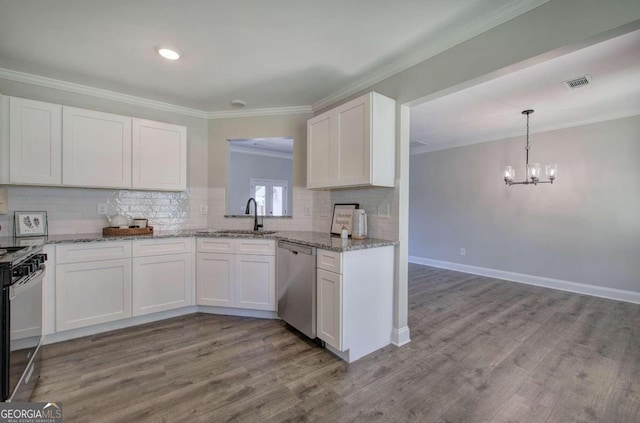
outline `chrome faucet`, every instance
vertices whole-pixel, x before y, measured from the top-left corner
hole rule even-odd
[[[257,203],[255,199],[256,198],[251,197],[247,202],[245,213],[246,214],[250,214],[250,204],[252,200],[254,204],[254,231],[259,231],[259,228],[263,228],[263,224],[258,224],[258,220]]]

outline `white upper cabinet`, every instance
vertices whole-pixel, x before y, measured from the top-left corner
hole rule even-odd
[[[131,188],[131,117],[63,106],[63,184],[76,186],[114,188]]]
[[[187,128],[182,126],[25,99],[0,95],[0,183],[11,184],[85,187],[95,188],[138,189],[164,191],[182,191],[187,189]]]
[[[187,132],[186,127],[165,123],[134,118],[133,123],[132,154],[133,165],[132,170],[132,188],[139,189],[173,190],[178,191],[186,189],[187,169]]]
[[[308,188],[316,188],[329,186],[332,182],[332,173],[330,168],[331,158],[332,128],[331,128],[333,120],[329,114],[323,114],[309,120],[307,126],[307,182]]]
[[[372,92],[308,120],[307,131],[307,189],[365,186],[382,186],[393,187],[395,183],[395,100],[388,98],[377,93]]]
[[[61,119],[62,107],[59,105],[12,97],[9,100],[9,183],[56,185],[60,185],[62,181],[61,162]]]

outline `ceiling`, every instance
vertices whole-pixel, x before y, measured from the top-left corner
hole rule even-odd
[[[526,109],[534,109],[535,113],[531,115],[531,133],[540,132],[640,114],[640,31],[635,31],[567,54],[421,104],[412,108],[410,129],[411,149],[413,154],[523,135],[526,129],[526,119],[520,112]],[[567,89],[561,82],[588,74],[593,78],[591,84],[575,89]]]
[[[546,2],[547,0],[328,0],[318,1],[282,0],[268,2],[261,0],[143,0],[121,1],[82,0],[0,0],[0,68],[115,92],[205,112],[233,111],[230,101],[238,98],[248,103],[248,109],[318,107],[336,101]],[[175,45],[184,55],[179,61],[169,62],[159,57],[154,49],[163,44]]]

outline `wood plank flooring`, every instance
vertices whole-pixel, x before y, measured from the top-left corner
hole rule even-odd
[[[349,365],[291,332],[281,321],[197,314],[46,346],[44,350],[43,373],[31,400],[63,402],[66,422],[443,422],[625,422],[640,423],[640,306],[631,304],[410,264],[409,319],[412,342],[401,348],[390,346]]]

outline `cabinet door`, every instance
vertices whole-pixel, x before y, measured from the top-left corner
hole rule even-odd
[[[131,188],[131,118],[129,117],[63,106],[63,184],[68,185],[115,188]]]
[[[331,143],[335,138],[332,134],[332,118],[330,113],[325,113],[309,120],[307,126],[307,188],[321,188],[331,186],[334,173],[331,168],[332,158],[332,148]]]
[[[88,326],[127,318],[132,316],[131,303],[131,259],[120,259],[81,263],[65,264],[56,266],[56,330],[60,331]]]
[[[342,276],[338,274],[319,269],[317,271],[317,333],[318,337],[341,352],[343,348],[342,323],[343,318],[342,307]]]
[[[240,308],[275,311],[276,307],[275,280],[275,256],[243,255],[235,255],[236,276],[235,285],[235,307]]]
[[[196,296],[198,305],[203,305],[227,307],[235,307],[235,292],[234,288],[235,274],[235,259],[233,254],[203,253],[198,253],[196,267],[197,271],[196,286]]]
[[[333,186],[339,186],[371,184],[371,142],[370,131],[371,127],[370,108],[370,96],[364,96],[341,106],[336,109],[337,129],[337,149],[336,168],[337,182]]]
[[[191,305],[191,253],[133,258],[133,315],[136,316],[183,307]]]
[[[62,147],[61,142],[62,106],[43,102],[11,97],[9,101],[9,143],[10,167],[9,182],[14,183],[58,185],[62,183]]]
[[[186,127],[165,123],[133,118],[132,158],[133,163],[132,174],[132,187],[142,189],[173,190],[185,190],[187,174],[187,132]]]

